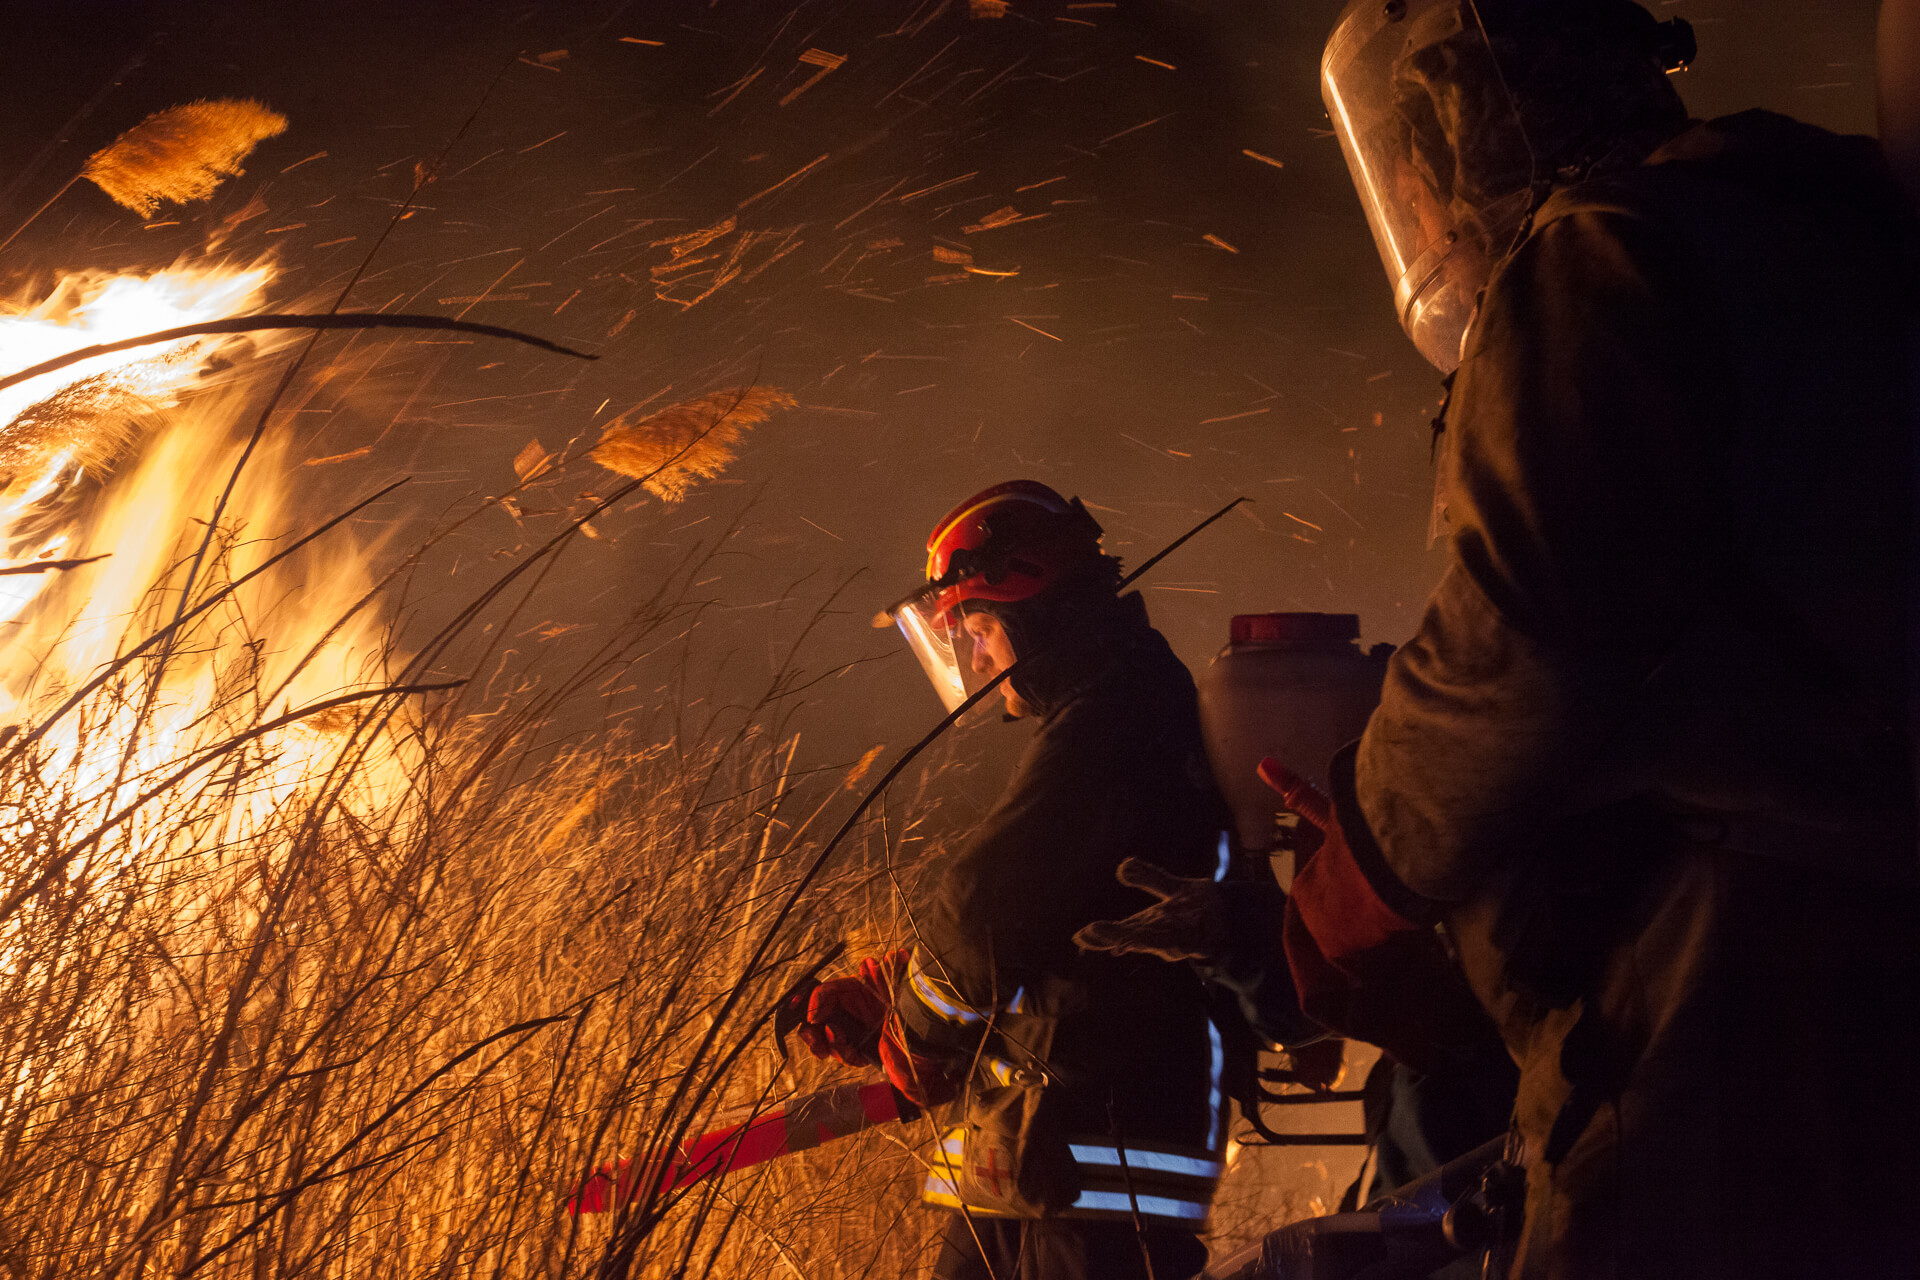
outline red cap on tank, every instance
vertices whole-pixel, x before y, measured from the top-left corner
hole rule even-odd
[[[1236,615],[1231,619],[1230,645],[1253,645],[1301,650],[1328,649],[1341,650],[1359,639],[1359,615],[1294,612]]]

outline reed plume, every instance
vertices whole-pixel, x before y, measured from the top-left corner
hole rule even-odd
[[[190,102],[155,113],[91,156],[80,175],[94,182],[113,200],[143,217],[150,217],[162,202],[184,203],[208,198],[225,177],[241,174],[241,163],[257,143],[286,131],[287,119],[258,101],[245,98]]]
[[[734,447],[745,431],[766,421],[775,411],[795,406],[794,397],[776,388],[751,386],[716,391],[636,419],[634,409],[610,422],[589,455],[601,465],[621,475],[643,480],[646,488],[668,503],[680,501],[697,480],[716,477],[737,458]]]
[[[163,408],[160,402],[126,385],[123,371],[115,370],[77,382],[32,405],[0,427],[0,492],[13,482],[35,482],[60,455],[89,471],[108,468],[136,438],[138,423]]]

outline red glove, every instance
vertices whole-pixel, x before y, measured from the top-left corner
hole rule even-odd
[[[909,953],[900,949],[884,956],[863,960],[858,974],[821,983],[810,996],[806,1020],[794,1032],[816,1058],[837,1060],[849,1066],[881,1065],[894,1088],[923,1109],[950,1101],[958,1092],[958,1085],[938,1060],[913,1053],[905,1047],[892,1014],[893,989],[908,969]]]
[[[1282,939],[1301,1007],[1313,1020],[1350,1037],[1376,1044],[1417,1071],[1446,1071],[1461,1049],[1481,1046],[1493,1031],[1465,979],[1433,931],[1401,915],[1382,901],[1358,865],[1327,798],[1304,779],[1272,759],[1262,761],[1258,774],[1280,794],[1286,806],[1322,835],[1320,846],[1299,865],[1287,904]]]
[[[1388,942],[1396,935],[1423,927],[1397,913],[1380,899],[1355,861],[1329,801],[1311,782],[1269,757],[1258,766],[1260,779],[1280,794],[1284,805],[1321,834],[1320,846],[1299,865],[1290,891],[1284,937],[1290,964],[1304,992],[1307,978],[1322,979],[1326,967],[1347,975],[1346,981],[1360,976],[1350,965],[1351,960]]]
[[[879,1057],[889,1081],[898,1091],[916,1105],[925,1109],[953,1100],[959,1090],[959,1082],[946,1074],[941,1064],[934,1059],[910,1053],[896,1037],[896,1029],[890,1026],[882,1035],[879,1042]]]
[[[880,1062],[878,1043],[884,1026],[891,1013],[894,983],[905,970],[908,952],[899,950],[882,957],[865,959],[856,975],[824,981],[811,992],[805,1021],[794,1032],[815,1058],[837,1060],[848,1066],[869,1066]]]

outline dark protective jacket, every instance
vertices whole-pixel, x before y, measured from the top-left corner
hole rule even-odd
[[[1870,878],[1906,880],[1915,872],[1914,822],[1906,731],[1907,592],[1911,502],[1904,337],[1912,287],[1908,215],[1869,138],[1842,138],[1757,110],[1690,128],[1636,168],[1560,190],[1538,211],[1531,234],[1491,283],[1459,371],[1442,446],[1441,483],[1454,554],[1415,637],[1393,656],[1380,706],[1339,789],[1354,851],[1388,901],[1410,916],[1470,897],[1495,870],[1591,831],[1595,813],[1643,824],[1650,804],[1724,846]]]
[[[1121,918],[1151,903],[1148,895],[1117,883],[1114,870],[1126,856],[1144,857],[1182,876],[1212,875],[1227,818],[1204,756],[1193,681],[1147,617],[1138,595],[1107,599],[1107,617],[1076,639],[1023,659],[1015,680],[1041,721],[1001,799],[943,870],[931,902],[919,911],[909,979],[898,988],[896,1006],[914,1052],[937,1055],[970,1074],[969,1105],[1014,1080],[1043,1084],[1047,1123],[1070,1139],[1083,1193],[1069,1216],[1131,1216],[1110,1151],[1121,1142],[1129,1149],[1128,1172],[1145,1216],[1198,1228],[1220,1160],[1219,1039],[1208,1021],[1203,985],[1188,969],[1147,957],[1078,952],[1072,934],[1094,920]],[[959,1198],[936,1169],[928,1198],[947,1205]],[[1149,1199],[1156,1164],[1177,1174]]]
[[[1516,1277],[1582,1280],[1916,1274],[1910,1165],[1917,1134],[1907,1021],[1920,985],[1912,936],[1916,847],[1906,712],[1913,487],[1906,344],[1914,289],[1910,216],[1869,139],[1839,137],[1763,112],[1692,126],[1638,166],[1556,191],[1488,289],[1453,390],[1441,469],[1453,558],[1415,636],[1391,661],[1380,709],[1333,777],[1342,830],[1375,890],[1408,919],[1442,917],[1467,976],[1522,1068],[1514,1122],[1528,1171]],[[1838,1069],[1831,1054],[1871,1044]]]

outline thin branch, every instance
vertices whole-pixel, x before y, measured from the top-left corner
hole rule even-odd
[[[207,320],[69,352],[0,378],[0,391],[93,358],[193,337],[270,330],[354,330],[393,328],[465,332],[520,342],[546,351],[585,360],[597,360],[599,356],[569,348],[531,334],[509,328],[431,315],[404,313],[347,313],[305,315],[268,314]]]

